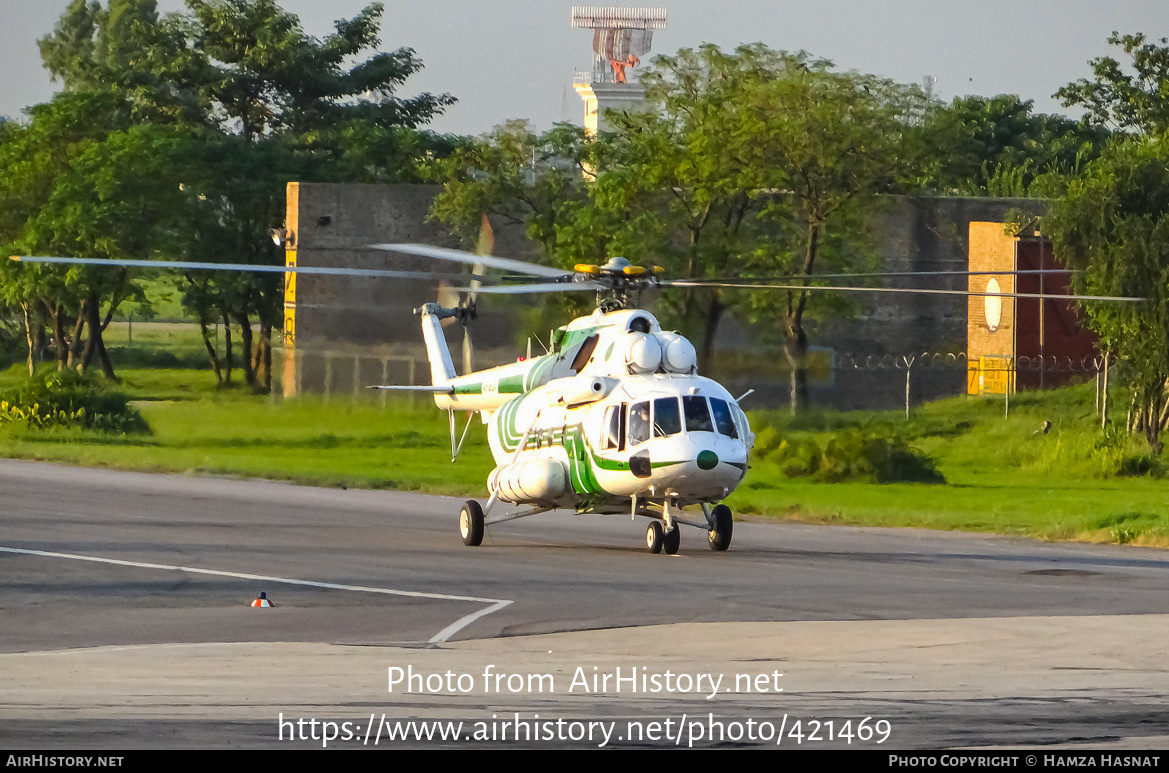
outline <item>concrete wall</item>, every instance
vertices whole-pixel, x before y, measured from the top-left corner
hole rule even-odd
[[[812,399],[815,403],[837,407],[878,408],[904,405],[905,371],[893,364],[903,355],[917,356],[910,384],[911,403],[964,393],[966,386],[965,363],[939,357],[929,367],[921,367],[921,353],[957,354],[966,352],[969,300],[962,295],[924,295],[884,294],[872,296],[868,310],[854,319],[811,326],[810,342],[832,348],[837,354],[838,367],[831,384],[813,384]],[[983,270],[968,264],[980,248],[970,242],[970,223],[982,221],[1004,222],[1013,210],[1042,214],[1043,202],[1017,199],[897,197],[889,201],[875,224],[876,244],[886,272],[907,272]],[[957,273],[953,276],[891,279],[880,284],[896,287],[924,287],[960,291],[968,290],[968,277]],[[851,362],[881,364],[885,367],[847,367]]]
[[[384,358],[400,355],[422,357],[421,338],[413,307],[436,299],[437,282],[301,276],[297,286],[296,325],[302,384],[308,390],[320,389],[325,379],[325,360],[308,356],[312,352],[368,353],[374,362],[354,365],[334,360],[330,366],[333,389],[356,378],[380,381],[382,369],[389,368],[391,381],[402,382],[407,376],[403,362]],[[461,247],[441,225],[428,220],[429,208],[437,187],[417,185],[378,186],[367,185],[290,184],[287,227],[295,233],[298,264],[438,271],[451,270],[433,261],[366,249],[372,243],[417,242],[450,247]],[[809,342],[839,355],[856,355],[860,360],[926,352],[964,352],[967,332],[967,299],[961,296],[903,295],[866,295],[856,319],[809,324]],[[978,221],[1002,222],[1013,208],[1039,212],[1037,202],[1021,200],[900,197],[888,199],[874,227],[876,245],[887,271],[967,270],[969,222]],[[905,372],[891,366],[881,369],[840,368],[812,383],[813,403],[843,407],[896,407],[904,402]],[[487,358],[487,349],[510,350],[516,337],[515,312],[502,312],[490,302],[481,303],[481,318],[473,329],[477,349],[485,353],[476,366],[499,364]],[[910,382],[914,402],[965,391],[965,369],[957,368],[924,370]],[[786,379],[718,374],[733,392],[758,389],[752,405],[781,405],[788,399]],[[763,357],[776,358],[776,349],[760,349],[758,332],[729,319],[719,341],[721,348],[749,348]],[[495,254],[526,258],[537,253],[518,227],[497,228]],[[966,290],[966,276],[899,281],[896,285]],[[462,331],[447,330],[457,363]],[[425,382],[429,368],[422,368],[419,378]]]

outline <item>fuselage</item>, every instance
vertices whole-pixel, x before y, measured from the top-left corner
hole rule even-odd
[[[627,377],[601,400],[573,406],[556,405],[556,381],[511,400],[490,418],[489,441],[499,470],[524,465],[529,476],[549,475],[547,490],[529,489],[526,496],[562,506],[574,502],[584,502],[588,509],[622,508],[632,495],[648,499],[672,499],[682,506],[698,502],[716,502],[726,497],[742,480],[747,467],[749,431],[746,419],[726,390],[712,380],[697,376],[657,374]],[[556,486],[557,468],[565,470],[567,486]]]
[[[723,500],[743,479],[753,438],[746,418],[731,395],[719,383],[696,374],[694,347],[679,334],[663,331],[654,316],[639,310],[626,310],[582,316],[558,331],[550,354],[442,381],[450,390],[434,394],[438,407],[479,411],[489,427],[489,442],[497,465],[488,484],[503,500],[604,512],[628,510],[631,497],[675,503],[679,506]],[[436,369],[433,345],[431,356],[436,385],[454,368]],[[440,335],[436,320],[428,345]]]

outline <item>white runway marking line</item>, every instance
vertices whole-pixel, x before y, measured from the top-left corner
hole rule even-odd
[[[489,604],[486,608],[460,618],[430,639],[429,643],[436,644],[445,642],[463,628],[482,617],[500,610],[513,603],[513,601],[484,598],[341,584],[267,576],[201,568],[149,563],[27,549],[20,549],[0,546],[0,552],[85,561],[132,567],[165,570],[303,586],[429,599],[470,602]]]

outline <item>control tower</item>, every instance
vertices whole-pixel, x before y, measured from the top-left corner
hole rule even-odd
[[[604,126],[603,115],[605,110],[636,110],[644,100],[644,91],[636,74],[632,71],[651,48],[653,30],[666,28],[666,10],[661,8],[642,8],[578,6],[572,8],[571,22],[573,27],[593,29],[593,70],[588,73],[577,73],[573,87],[585,102],[585,129],[592,135]]]

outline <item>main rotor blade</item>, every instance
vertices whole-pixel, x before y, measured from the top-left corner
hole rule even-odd
[[[946,276],[1001,276],[1024,275],[1061,274],[1077,273],[1079,270],[1061,269],[1021,269],[1017,270],[987,271],[972,271],[950,270],[858,273],[828,273],[807,275],[797,274],[750,277],[737,276],[731,277],[719,277],[707,279],[696,279],[692,281],[704,281],[734,283],[808,281],[828,279]]]
[[[262,273],[287,273],[396,278],[429,280],[454,278],[464,280],[468,277],[464,274],[448,274],[432,272],[332,267],[290,266],[276,266],[272,265],[155,260],[78,258],[37,256],[10,256],[13,261],[25,263],[69,264],[94,265],[112,267],[134,267],[158,269],[205,270],[229,270]]]
[[[367,247],[370,248],[453,261],[471,265],[480,264],[485,266],[527,274],[532,276],[553,277],[561,277],[572,273],[563,270],[529,263],[523,261],[471,253],[451,249],[419,244],[374,244]]]
[[[556,292],[596,291],[607,289],[603,284],[589,281],[581,282],[545,283],[536,283],[517,285],[484,286],[477,289],[477,292],[487,294],[518,294]]]
[[[912,288],[888,288],[870,287],[778,284],[765,284],[749,285],[691,280],[667,280],[660,282],[662,286],[681,287],[709,287],[733,289],[768,289],[860,292],[914,294],[955,295],[985,297],[1058,299],[1129,302],[1140,302],[1148,299],[1141,297],[1089,296],[1042,293],[1018,293]]]

